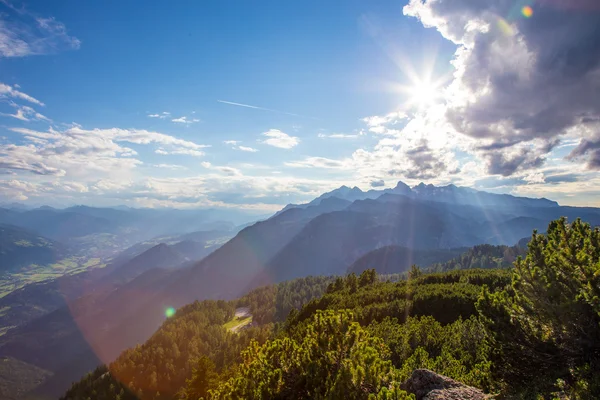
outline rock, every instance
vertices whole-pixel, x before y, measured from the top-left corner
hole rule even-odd
[[[414,371],[409,379],[401,385],[402,389],[408,392],[415,394],[417,400],[485,400],[492,398],[485,394],[479,389],[465,385],[450,378],[435,373],[435,372],[425,369],[418,369]]]

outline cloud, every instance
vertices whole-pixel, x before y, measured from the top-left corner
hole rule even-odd
[[[242,173],[239,169],[231,167],[225,166],[218,166],[214,165],[209,162],[202,162],[201,164],[204,168],[219,172],[229,176],[240,176],[243,174]]]
[[[240,145],[240,146],[237,147],[239,150],[247,152],[258,152],[258,150],[254,148]]]
[[[10,97],[16,99],[24,100],[38,105],[40,106],[44,106],[44,103],[34,98],[33,97],[14,88],[9,85],[0,82],[0,98],[5,98]]]
[[[568,173],[566,174],[559,174],[545,177],[545,183],[556,184],[568,182],[569,183],[577,182],[582,178],[582,174]]]
[[[15,114],[5,113],[0,113],[1,115],[14,118],[23,121],[31,121],[33,120],[38,121],[42,121],[51,122],[51,120],[45,116],[39,113],[32,108],[28,106],[20,106],[14,103],[11,103],[11,106],[15,107],[17,110]]]
[[[300,141],[298,137],[291,136],[277,129],[271,129],[268,131],[263,133],[263,136],[266,136],[268,139],[263,140],[263,143],[276,147],[286,149],[290,149],[298,145]]]
[[[320,138],[324,138],[343,139],[352,139],[357,138],[361,135],[355,134],[329,134],[319,133],[318,136]]]
[[[348,160],[335,160],[322,157],[308,157],[303,160],[291,162],[285,162],[284,165],[289,167],[300,168],[313,168],[336,169],[347,169],[351,168],[350,164]]]
[[[232,140],[225,140],[223,143],[231,146],[232,149],[234,149],[247,152],[258,152],[258,149],[256,149],[251,147],[239,145],[242,141]]]
[[[170,112],[161,112],[163,113],[149,114],[148,115],[149,118],[154,118],[165,119],[171,116]]]
[[[489,173],[507,175],[539,167],[561,137],[578,132],[583,136],[587,126],[595,124],[600,116],[600,103],[598,95],[600,88],[600,14],[582,9],[565,11],[563,2],[535,3],[533,18],[524,18],[512,3],[502,0],[458,1],[434,0],[412,0],[404,9],[404,14],[418,18],[427,27],[434,27],[446,38],[456,44],[458,48],[452,63],[455,68],[454,79],[445,92],[447,120],[456,131],[478,141],[480,145],[472,149],[487,162]],[[572,151],[571,160],[587,159],[589,169],[600,169],[600,162],[596,162],[595,140],[600,138],[600,133],[596,132]]]
[[[404,167],[402,173],[405,176],[410,179],[421,180],[429,180],[440,176],[445,173],[451,174],[455,174],[460,171],[455,164],[453,169],[443,155],[429,147],[429,143],[423,139],[417,146],[406,150],[404,153],[412,165],[408,168]],[[398,173],[396,170],[389,170],[387,174],[394,175]]]
[[[369,132],[377,134],[392,135],[399,131],[393,127],[402,123],[407,118],[407,114],[401,111],[389,113],[383,116],[372,116],[363,118],[362,120],[368,127]]]
[[[141,145],[158,144],[168,147],[168,154],[181,154],[204,155],[200,149],[208,147],[161,133],[142,130],[113,128],[109,129],[96,129],[86,130],[77,125],[60,131],[52,128],[45,132],[22,128],[10,128],[10,130],[23,135],[25,143],[21,145],[12,144],[0,145],[0,168],[4,169],[26,171],[39,175],[76,176],[84,179],[97,178],[99,174],[124,179],[128,172],[143,162],[135,158],[137,152],[130,148],[122,146],[123,142]]]
[[[140,206],[193,208],[202,207],[228,207],[274,211],[281,209],[282,205],[298,199],[309,200],[328,190],[338,187],[341,183],[328,180],[304,179],[286,176],[257,176],[245,175],[238,170],[230,167],[213,166],[209,173],[192,177],[174,178],[148,178],[134,184],[128,188],[127,196]]]
[[[181,116],[183,117],[172,119],[171,121],[175,123],[190,124],[197,123],[201,121],[198,119],[192,118],[194,119],[189,119],[185,116]]]
[[[172,164],[154,164],[153,166],[156,168],[164,169],[177,170],[187,170],[188,168],[184,166],[180,165]]]
[[[385,181],[383,180],[375,180],[370,182],[370,186],[373,188],[377,188],[385,186]]]
[[[22,57],[34,55],[54,54],[63,51],[80,49],[81,41],[75,37],[68,34],[65,25],[51,17],[47,18],[39,17],[23,8],[17,8],[4,1],[0,3],[0,8],[4,8],[4,12],[0,11],[0,57]]]
[[[161,155],[188,155],[196,157],[201,157],[205,155],[205,152],[197,150],[192,149],[180,148],[176,148],[172,150],[166,150],[162,148],[158,148],[160,149],[155,150],[155,153]]]

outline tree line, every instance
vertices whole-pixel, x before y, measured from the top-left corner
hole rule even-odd
[[[126,351],[111,365],[100,368],[73,385],[63,399],[334,399],[408,399],[414,396],[402,390],[401,384],[415,368],[427,368],[488,392],[514,398],[558,398],[589,399],[600,398],[600,231],[579,220],[570,223],[562,219],[551,223],[545,235],[534,233],[523,258],[517,254],[511,269],[458,269],[445,272],[426,273],[414,267],[403,280],[383,280],[372,270],[337,278],[317,277],[261,288],[234,302],[201,301],[179,309],[144,345]],[[256,325],[238,333],[230,333],[222,327],[239,305],[249,306],[258,319]]]

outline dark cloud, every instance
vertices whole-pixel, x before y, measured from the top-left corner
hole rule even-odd
[[[587,165],[589,169],[600,170],[600,138],[595,139],[583,139],[577,147],[566,157],[570,160],[576,160],[580,158],[587,158]]]
[[[505,176],[510,176],[519,170],[525,170],[542,166],[545,160],[543,157],[532,154],[528,150],[523,150],[517,154],[510,155],[500,152],[496,152],[487,154],[487,168],[489,173]]]
[[[426,141],[422,140],[420,144],[416,147],[405,151],[405,155],[412,163],[412,167],[409,168],[402,172],[405,177],[411,179],[421,179],[425,180],[437,177],[448,171],[448,166],[445,161],[441,159],[439,155],[431,149]]]
[[[582,176],[580,174],[576,174],[570,173],[572,174],[568,174],[554,175],[545,177],[545,182],[548,183],[552,184],[577,182],[577,181],[581,180]]]
[[[383,180],[375,180],[370,182],[370,186],[374,188],[381,187],[385,186],[385,181]]]
[[[459,72],[452,86],[456,93],[472,97],[476,101],[454,102],[449,105],[446,114],[449,121],[457,131],[482,141],[476,149],[488,162],[488,172],[505,175],[540,166],[543,162],[543,156],[553,148],[561,135],[600,118],[600,12],[592,11],[585,1],[579,0],[577,7],[565,8],[567,0],[549,0],[534,3],[534,15],[528,19],[521,15],[522,3],[504,0],[411,0],[404,13],[419,17],[425,26],[435,26],[443,35],[462,47],[454,62]],[[572,159],[586,159],[590,168],[600,168],[600,151],[596,151],[598,134],[574,151]],[[524,154],[523,146],[534,142],[536,147],[535,155]]]

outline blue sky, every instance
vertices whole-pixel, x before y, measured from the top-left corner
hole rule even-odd
[[[554,75],[566,80],[569,71],[546,68],[545,57],[558,49],[572,49],[597,37],[598,10],[584,0],[567,10],[561,0],[532,2],[485,0],[474,10],[466,0],[447,5],[448,1],[271,1],[89,2],[5,1],[0,1],[0,187],[3,200],[58,205],[72,204],[189,207],[237,207],[271,211],[291,202],[306,201],[324,191],[345,184],[367,189],[376,185],[394,186],[399,179],[413,185],[423,181],[438,184],[454,183],[481,189],[555,199],[564,204],[600,205],[597,199],[600,159],[596,134],[599,59],[581,60],[577,78],[566,87]],[[559,24],[562,35],[544,44],[539,40],[548,22],[568,13]],[[524,5],[531,5],[534,15],[527,19],[520,11]],[[568,99],[579,92],[578,101]]]

